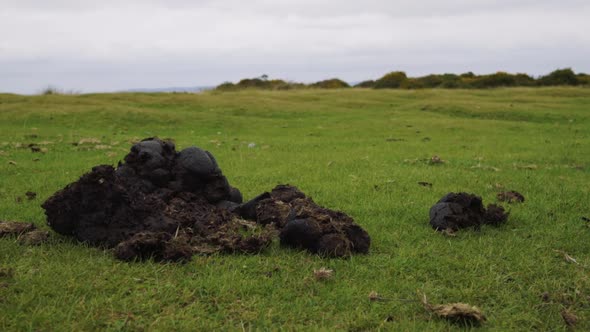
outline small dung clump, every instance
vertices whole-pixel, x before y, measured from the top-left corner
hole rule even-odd
[[[521,203],[525,201],[525,197],[520,193],[515,191],[507,191],[505,192],[501,192],[497,194],[497,199],[502,202],[513,203]]]
[[[116,168],[109,165],[96,166],[77,181],[60,190],[43,203],[49,226],[58,233],[74,237],[80,241],[99,247],[114,248],[115,257],[127,261],[152,258],[158,261],[188,261],[193,254],[207,254],[215,252],[257,253],[269,246],[278,233],[282,245],[302,249],[325,256],[340,257],[356,253],[367,253],[370,245],[369,235],[346,214],[321,207],[294,186],[279,185],[270,192],[266,192],[247,202],[243,203],[241,191],[230,185],[212,154],[197,147],[190,147],[177,152],[173,142],[156,138],[149,138],[133,145],[130,152]]]
[[[32,231],[25,233],[18,237],[18,242],[23,245],[34,246],[40,245],[47,242],[49,238],[49,233],[48,231],[38,230],[32,230]]]
[[[0,221],[0,237],[11,236],[17,236],[17,242],[23,245],[28,245],[30,246],[43,244],[48,241],[49,236],[49,232],[37,229],[37,227],[32,223],[23,222],[5,221]]]
[[[564,322],[569,328],[573,328],[577,325],[578,321],[578,317],[571,311],[568,309],[564,308],[560,313],[562,318]]]
[[[162,232],[157,233],[151,232],[142,232],[136,234],[129,239],[121,242],[115,248],[115,257],[121,260],[127,261],[131,261],[137,258],[142,259],[147,259],[152,258],[157,261],[169,261],[182,262],[191,260],[193,252],[192,248],[187,241],[181,240],[176,240],[171,234]]]
[[[508,213],[500,206],[492,204],[488,205],[487,210],[483,205],[481,197],[467,193],[449,193],[439,200],[430,210],[430,223],[433,228],[439,231],[448,230],[452,232],[464,228],[472,227],[478,229],[484,224],[496,226],[503,224],[508,219]]]
[[[332,279],[334,270],[323,267],[321,268],[316,270],[316,269],[313,270],[313,274],[315,279],[318,281],[322,281]]]
[[[465,303],[454,303],[435,305],[429,303],[425,295],[423,295],[422,302],[425,309],[439,317],[449,320],[456,323],[479,325],[487,320],[486,316],[482,312],[479,308]]]
[[[367,232],[355,223],[352,218],[341,212],[324,208],[318,205],[297,188],[289,185],[279,185],[270,192],[270,197],[260,200],[256,208],[257,222],[262,223],[271,222],[279,231],[280,245],[296,248],[301,248],[326,257],[344,257],[356,253],[368,253],[370,245],[370,238]]]
[[[0,238],[6,236],[20,235],[34,230],[37,227],[32,223],[19,222],[7,221],[0,221]]]

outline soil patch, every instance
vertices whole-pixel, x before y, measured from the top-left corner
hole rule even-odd
[[[439,231],[443,231],[447,230],[454,231],[464,228],[473,227],[478,230],[483,224],[487,224],[497,226],[503,223],[507,220],[508,214],[503,207],[494,204],[490,204],[487,208],[484,207],[481,197],[467,193],[449,193],[439,200],[430,210],[430,223],[433,228]]]
[[[115,257],[124,260],[153,258],[162,261],[187,261],[195,253],[229,252],[256,253],[267,247],[278,234],[282,245],[305,249],[318,254],[338,257],[369,252],[370,236],[346,214],[321,207],[294,186],[281,185],[243,204],[240,190],[231,186],[211,153],[196,147],[189,147],[177,153],[174,143],[156,138],[149,138],[133,145],[130,152],[116,168],[108,165],[99,165],[49,198],[43,205],[49,226],[60,234],[72,236],[91,245],[115,249]]]

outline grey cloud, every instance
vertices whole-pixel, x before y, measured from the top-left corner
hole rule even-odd
[[[461,0],[439,1],[310,1],[231,0],[213,1],[108,0],[98,1],[0,1],[0,91],[34,92],[48,84],[86,91],[118,90],[127,88],[175,85],[207,85],[264,73],[293,80],[313,80],[336,76],[353,81],[377,76],[390,70],[401,69],[413,74],[468,71],[485,72],[499,70],[522,71],[537,75],[558,67],[570,66],[579,71],[590,71],[590,65],[585,59],[590,56],[590,6],[583,1],[473,1]]]

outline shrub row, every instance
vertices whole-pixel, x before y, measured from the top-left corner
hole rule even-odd
[[[477,75],[471,72],[460,74],[432,74],[420,77],[408,77],[405,72],[399,71],[391,72],[376,80],[369,80],[358,83],[353,87],[381,89],[411,89],[434,88],[450,88],[477,89],[501,87],[566,86],[590,85],[590,75],[582,73],[577,74],[570,68],[556,70],[546,75],[535,78],[523,73],[514,74],[503,72],[485,75]],[[344,88],[350,88],[349,84],[337,78],[330,79],[308,84],[289,82],[280,79],[268,80],[266,74],[260,78],[244,79],[235,84],[230,82],[224,83],[216,87],[216,90],[238,90],[252,88],[258,89],[279,90],[311,88],[331,89]]]
[[[512,74],[505,72],[498,72],[493,74],[483,75],[476,75],[471,72],[458,75],[454,74],[433,74],[425,76],[413,78],[408,78],[404,72],[392,72],[387,74],[375,81],[367,81],[359,83],[354,87],[387,88],[418,89],[423,88],[461,88],[468,89],[473,88],[477,89],[501,87],[515,87],[552,86],[569,86],[586,85],[590,84],[590,75],[581,73],[576,75],[570,68],[556,70],[546,75],[535,78],[523,73]]]

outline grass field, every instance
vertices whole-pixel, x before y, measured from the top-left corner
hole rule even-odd
[[[97,164],[116,164],[127,152],[132,141],[151,136],[174,139],[179,148],[195,145],[212,151],[231,184],[241,189],[247,199],[282,182],[296,185],[320,204],[348,213],[372,235],[371,253],[346,259],[324,259],[307,253],[281,248],[277,243],[259,255],[227,255],[197,256],[189,264],[125,263],[113,259],[110,252],[92,248],[53,234],[49,243],[36,247],[20,246],[14,238],[0,238],[0,330],[268,330],[447,330],[462,327],[432,316],[420,305],[418,293],[425,293],[432,303],[466,302],[479,307],[489,318],[479,330],[568,330],[561,316],[563,309],[578,316],[578,330],[590,330],[590,227],[581,217],[590,217],[590,88],[517,88],[490,90],[426,90],[414,91],[336,90],[210,92],[199,94],[111,94],[28,96],[0,95],[0,220],[30,221],[47,230],[41,202]],[[496,202],[496,194],[502,190],[519,190],[527,198],[523,204],[503,205],[511,211],[508,223],[498,228],[484,227],[478,232],[465,229],[452,238],[434,232],[428,223],[428,209],[447,192],[467,191],[483,196],[484,204]],[[312,270],[324,267],[335,270],[331,280],[315,281]],[[446,162],[435,166],[427,162],[435,154]],[[369,301],[372,290],[380,294],[385,301]],[[34,153],[26,146],[35,142],[44,150]],[[578,264],[567,260],[555,249],[571,255]],[[26,191],[37,192],[37,199],[27,200]],[[433,183],[431,188],[418,185],[419,180]]]

